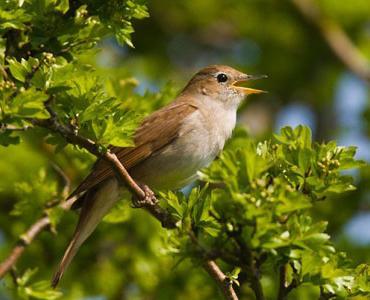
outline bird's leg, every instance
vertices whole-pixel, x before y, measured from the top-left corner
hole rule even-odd
[[[157,204],[158,200],[156,198],[154,193],[153,192],[147,185],[138,183],[140,184],[137,185],[139,185],[145,194],[146,195],[142,198],[140,198],[135,195],[133,195],[132,200],[132,206],[135,208],[139,208],[147,206],[151,206]]]

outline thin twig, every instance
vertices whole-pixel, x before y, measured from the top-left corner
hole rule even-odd
[[[49,114],[51,115],[51,118],[46,120],[34,119],[30,120],[34,125],[46,128],[62,135],[69,143],[80,146],[96,156],[109,162],[119,177],[132,193],[141,199],[145,197],[146,195],[140,187],[133,179],[114,153],[110,152],[111,151],[102,152],[99,146],[92,141],[77,134],[69,128],[61,124],[57,120],[56,115],[50,107],[48,107]],[[176,223],[170,214],[153,201],[153,203],[148,202],[143,208],[150,212],[152,215],[160,221],[163,227],[170,228],[176,228]]]
[[[8,79],[8,75],[4,67],[0,64],[0,73],[2,74],[3,78],[3,79],[7,81]]]
[[[325,291],[323,287],[324,286],[320,286],[320,293],[319,300],[328,300],[334,298],[334,295],[326,292]]]
[[[262,287],[259,276],[259,269],[257,268],[255,260],[253,256],[253,252],[251,250],[241,238],[239,235],[232,236],[238,245],[240,249],[239,259],[242,264],[243,264],[243,268],[248,271],[250,278],[251,287],[255,294],[257,300],[263,300],[265,299]]]
[[[286,299],[287,294],[286,277],[286,266],[285,264],[279,267],[279,289],[278,293],[277,300],[282,300]]]
[[[3,131],[8,131],[19,132],[26,131],[32,128],[32,126],[17,127],[12,125],[5,124],[1,124],[0,122],[0,132]]]
[[[287,269],[287,264],[286,264],[279,266],[279,289],[278,293],[277,300],[282,300],[286,299],[287,295],[295,288],[299,285],[299,283],[297,279],[295,278],[294,277],[290,284],[287,285],[287,277],[286,279],[287,273],[286,275]]]
[[[237,295],[232,285],[232,281],[224,274],[213,259],[209,259],[210,255],[199,243],[199,242],[193,230],[188,232],[189,237],[193,244],[203,252],[202,256],[206,258],[202,265],[203,267],[214,280],[224,295],[226,299],[238,300]]]
[[[13,266],[10,270],[9,272],[11,276],[13,282],[15,286],[18,286],[19,285],[18,280],[18,276],[16,270],[17,269]]]
[[[62,125],[57,120],[55,114],[49,106],[48,110],[52,118],[46,122],[34,121],[33,123],[40,126],[45,127],[58,132],[62,135],[69,141],[84,148],[96,156],[104,158],[106,161],[110,162],[112,166],[117,172],[120,177],[129,188],[133,194],[134,194],[138,197],[142,198],[146,196],[144,192],[140,187],[133,179],[125,168],[115,154],[108,151],[105,153],[101,153],[95,143],[76,134],[68,128]],[[235,291],[233,289],[232,284],[227,281],[227,277],[222,272],[214,261],[210,260],[206,260],[203,266],[208,273],[213,277],[220,286],[226,298],[229,299],[236,300],[237,298]],[[143,207],[162,223],[162,226],[169,228],[175,228],[176,224],[171,215],[164,210],[157,204],[153,202],[153,204],[149,204]]]
[[[68,196],[70,192],[71,188],[71,182],[70,178],[66,175],[62,168],[56,163],[55,162],[51,162],[51,165],[52,167],[62,180],[63,182],[63,189],[61,195],[63,199],[66,199]]]
[[[141,198],[146,197],[145,193],[133,179],[125,168],[115,154],[108,151],[104,153],[100,150],[99,146],[92,141],[77,134],[74,131],[58,122],[57,116],[50,106],[51,98],[46,107],[51,117],[52,118],[46,120],[32,119],[33,125],[49,129],[60,134],[70,143],[82,147],[99,158],[102,158],[109,162],[119,176],[134,195]],[[25,242],[22,238],[22,243],[16,246],[9,257],[1,266],[0,278],[12,267],[23,252],[25,248],[41,230],[50,224],[49,217],[44,217],[35,223],[25,235],[28,237]],[[213,260],[206,260],[203,266],[206,271],[211,275],[220,286],[224,294],[226,299],[236,300],[238,299],[231,283]],[[143,207],[148,211],[167,228],[176,228],[176,223],[169,213],[153,201],[152,205],[149,203]],[[66,203],[65,201],[62,205]]]
[[[238,300],[238,298],[232,286],[232,282],[220,269],[216,263],[212,260],[208,260],[203,263],[204,270],[205,269],[212,278],[216,281],[218,285],[221,289],[225,297],[225,299],[232,300]]]
[[[316,27],[317,27],[323,38],[327,44],[340,61],[350,70],[358,76],[366,81],[370,81],[370,63],[353,43],[338,23],[324,16],[317,5],[311,0],[291,0],[296,9],[310,22]]]
[[[0,279],[8,272],[9,272],[16,263],[19,258],[23,253],[28,245],[33,241],[38,234],[49,226],[51,222],[49,216],[45,216],[33,223],[30,227],[25,233],[20,236],[19,240],[16,245],[12,250],[10,254],[0,265]],[[68,210],[73,203],[76,199],[76,197],[73,197],[60,204],[60,207],[65,210]]]

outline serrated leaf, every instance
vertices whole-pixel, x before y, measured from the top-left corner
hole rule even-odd
[[[50,117],[44,106],[44,102],[50,97],[48,95],[40,91],[38,91],[33,87],[18,94],[12,101],[10,107],[11,111],[15,116],[26,117],[33,117],[43,119]]]

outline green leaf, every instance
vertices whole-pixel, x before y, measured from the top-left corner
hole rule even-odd
[[[294,129],[294,135],[298,138],[298,142],[303,149],[305,148],[309,149],[311,148],[312,138],[312,134],[310,128],[306,126],[300,125]]]
[[[288,126],[281,129],[280,135],[276,134],[274,134],[274,138],[279,142],[286,145],[290,145],[304,149],[304,148],[311,149],[312,137],[311,129],[306,126],[299,125],[294,129]]]
[[[166,201],[166,205],[170,208],[173,214],[177,219],[181,219],[183,218],[184,208],[182,204],[182,199],[180,199],[178,194],[176,194],[171,191],[170,191],[166,193],[161,192],[159,193],[161,197],[162,198]]]
[[[282,190],[284,191],[281,191],[278,197],[279,203],[277,203],[276,212],[279,214],[284,214],[289,213],[295,211],[303,210],[311,207],[313,205],[312,204],[308,197],[298,192],[289,192]]]
[[[59,0],[59,3],[56,7],[56,9],[64,14],[69,10],[69,0]]]
[[[57,206],[50,209],[47,209],[46,212],[50,220],[51,228],[55,231],[57,226],[60,221],[62,217],[65,212],[65,210],[58,206]]]
[[[214,238],[216,238],[219,234],[221,230],[221,226],[215,220],[210,218],[206,219],[203,218],[202,220],[198,222],[197,226],[200,228],[209,235]]]
[[[300,169],[301,169],[303,174],[307,173],[307,172],[311,166],[311,160],[313,156],[313,151],[307,148],[305,148],[298,151],[298,165]]]
[[[15,116],[26,117],[31,117],[43,119],[50,117],[49,113],[45,110],[44,103],[49,97],[45,92],[38,91],[33,87],[19,93],[16,97],[15,97],[11,103],[10,107],[11,111]]]
[[[53,300],[60,298],[63,295],[62,292],[52,289],[49,281],[41,281],[37,282],[32,284],[32,285],[25,287],[25,292],[27,295],[32,297],[36,299]]]
[[[42,214],[46,203],[56,198],[57,194],[57,182],[47,176],[46,170],[42,168],[32,176],[32,180],[27,181],[17,182],[14,185],[14,192],[19,200],[15,204],[13,210],[11,211],[11,215],[16,216],[38,216]]]
[[[7,147],[7,146],[11,145],[15,145],[20,143],[20,137],[18,136],[13,136],[13,133],[10,131],[5,131],[1,132],[0,130],[0,145]]]
[[[26,77],[28,73],[31,70],[27,67],[29,66],[23,62],[25,61],[23,59],[21,64],[17,60],[13,59],[8,59],[9,69],[13,77],[18,80],[22,82],[25,82]]]
[[[210,208],[210,198],[206,193],[208,188],[208,184],[204,184],[206,185],[201,189],[197,188],[193,189],[190,195],[189,196],[188,204],[190,211],[191,209],[192,217],[193,221],[197,224],[204,218],[208,216],[208,212]]]
[[[17,278],[17,283],[21,286],[23,286],[27,284],[33,276],[37,273],[38,269],[36,268],[32,269],[28,269],[24,272],[22,276]]]
[[[322,244],[325,244],[330,238],[330,236],[328,234],[324,233],[314,233],[303,238],[298,242],[295,243],[298,245],[302,245],[302,243],[313,250],[320,250]]]
[[[118,201],[116,204],[109,212],[104,218],[103,221],[114,224],[118,223],[122,223],[128,220],[130,216],[130,208],[128,204],[128,201]]]

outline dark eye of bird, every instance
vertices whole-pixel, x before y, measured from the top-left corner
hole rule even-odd
[[[221,73],[217,75],[217,81],[220,82],[226,82],[228,79],[227,75],[223,73]]]

